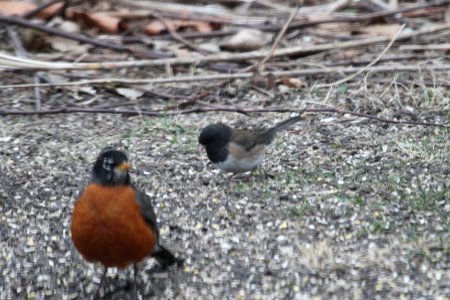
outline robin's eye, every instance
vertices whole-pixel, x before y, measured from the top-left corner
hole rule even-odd
[[[103,168],[108,171],[111,171],[111,167],[113,163],[114,162],[112,158],[106,157],[103,160]]]

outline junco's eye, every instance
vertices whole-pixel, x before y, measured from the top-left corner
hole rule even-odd
[[[103,160],[103,168],[108,171],[111,171],[111,167],[113,163],[114,162],[112,158],[108,157],[105,157]]]

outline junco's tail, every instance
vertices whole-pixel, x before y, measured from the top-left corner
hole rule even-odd
[[[156,245],[156,246],[152,252],[151,256],[155,258],[158,262],[160,266],[163,270],[175,263],[178,265],[176,266],[181,266],[183,262],[183,260],[177,258],[168,250],[162,246],[160,245]]]
[[[293,124],[301,120],[301,116],[299,114],[298,116],[292,117],[277,124],[270,129],[272,131],[278,132],[279,131],[287,128]]]
[[[263,138],[265,143],[269,143],[272,142],[272,141],[275,136],[277,132],[287,128],[293,124],[301,120],[301,114],[298,115],[290,118],[281,122],[266,130],[262,136],[262,140]]]

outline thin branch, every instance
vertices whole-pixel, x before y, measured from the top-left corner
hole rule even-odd
[[[431,7],[441,7],[450,4],[450,0],[446,0],[442,1],[434,1],[418,5],[401,8],[394,10],[366,14],[362,14],[357,16],[346,16],[338,17],[334,16],[329,18],[311,21],[298,21],[292,23],[289,29],[292,30],[315,26],[320,24],[341,23],[351,23],[367,21],[380,18],[423,9]],[[206,38],[226,36],[235,34],[239,31],[236,29],[230,29],[226,31],[221,30],[204,33],[198,32],[194,32],[180,33],[179,35],[185,38]],[[264,31],[275,32],[279,31],[283,26],[283,24],[255,25],[247,24],[246,26]],[[141,42],[148,37],[124,37],[124,42]],[[159,35],[157,39],[169,39],[174,38],[169,34],[164,35]],[[185,15],[180,14],[180,18],[186,18]]]
[[[178,34],[166,21],[161,15],[157,13],[153,13],[152,15],[158,19],[158,21],[162,23],[168,31],[171,36],[176,40],[180,42],[193,50],[198,52],[204,55],[206,55],[212,53],[202,48],[187,40]]]
[[[239,32],[239,29],[229,29],[225,30],[216,30],[209,32],[181,32],[177,34],[185,39],[211,38],[216,38],[228,36],[233,35]],[[120,38],[123,43],[141,43],[146,44],[146,40],[152,39],[148,36],[125,36]],[[175,38],[169,33],[167,34],[161,34],[157,36],[158,39],[163,40],[171,40]],[[118,37],[106,37],[106,39],[116,40]]]
[[[431,7],[442,7],[450,4],[450,0],[437,0],[417,5],[404,7],[394,10],[363,14],[356,16],[345,16],[339,17],[333,16],[327,19],[324,19],[312,21],[294,21],[290,27],[291,30],[323,24],[349,22],[360,22],[390,16],[394,16],[398,14],[419,10]],[[206,11],[199,7],[193,8],[197,11],[191,11],[187,17],[186,14],[186,6],[178,5],[175,9],[166,3],[159,3],[156,7],[154,2],[150,7],[146,6],[149,1],[144,2],[142,1],[126,1],[127,6],[128,5],[134,6],[136,10],[142,11],[143,8],[152,11],[159,10],[162,14],[168,11],[172,12],[174,19],[178,14],[179,18],[188,19],[188,18],[210,21],[211,15],[210,11]],[[227,15],[223,14],[213,16],[215,22],[250,27],[264,31],[279,32],[284,24],[275,24],[263,25],[265,20],[260,18],[248,23],[248,16],[247,18],[247,22],[238,22],[234,20],[244,19],[244,16],[236,15]],[[104,12],[111,15],[123,13],[109,12]],[[114,2],[124,3],[124,0],[115,0]],[[188,34],[180,34],[187,39]],[[210,15],[209,18],[205,18],[204,15]],[[163,38],[170,38],[169,34]],[[229,31],[230,35],[236,33]],[[206,37],[200,34],[198,37]],[[222,30],[219,34],[225,33]],[[146,11],[141,14],[146,14]]]
[[[380,54],[371,62],[366,66],[362,68],[353,74],[350,75],[342,79],[332,83],[326,84],[319,84],[318,87],[327,87],[339,85],[350,80],[351,80],[368,69],[379,61],[391,47],[399,35],[402,31],[404,29],[405,25],[403,24],[394,36],[390,42]]]
[[[436,50],[441,50],[446,51],[450,50],[450,43],[445,43],[443,44],[421,45],[401,45],[399,48],[400,51],[417,51]]]
[[[243,61],[253,59],[259,59],[265,57],[268,52],[264,50],[233,54],[223,53],[193,58],[174,58],[150,60],[111,62],[85,63],[48,62],[33,60],[27,60],[25,65],[29,68],[40,69],[87,69],[91,70],[98,69],[125,68],[131,67],[154,66],[193,64],[197,65],[202,63],[230,61]],[[273,57],[287,56],[311,53],[316,53],[331,50],[351,48],[365,46],[390,41],[390,39],[381,36],[379,37],[373,37],[360,40],[335,43],[330,43],[318,45],[313,45],[308,47],[302,46],[291,47],[277,50],[273,53]],[[450,24],[442,24],[434,26],[427,26],[417,31],[402,33],[398,36],[397,41],[413,38],[422,35],[426,35],[435,32],[450,29]],[[17,68],[11,61],[16,58],[0,52],[0,67],[5,67],[9,66]]]
[[[335,16],[328,19],[324,19],[315,21],[305,21],[293,22],[290,27],[290,29],[298,29],[312,26],[321,24],[353,22],[358,22],[381,18],[407,12],[419,10],[426,8],[433,7],[447,6],[450,2],[450,0],[444,0],[442,1],[433,1],[419,5],[407,7],[400,8],[395,10],[376,12],[376,13],[363,14],[358,16],[347,16],[337,17]],[[267,28],[267,30],[272,30],[276,31],[276,28]],[[260,27],[259,30],[265,30],[264,27]]]
[[[40,90],[38,86],[37,85],[34,89],[35,105],[37,111],[40,111],[42,106],[41,95]],[[38,75],[36,73],[34,76],[34,82],[35,84],[39,84],[40,83],[40,79]]]
[[[253,73],[247,72],[248,73],[224,74],[216,74],[196,76],[192,76],[161,78],[137,79],[113,78],[107,78],[58,83],[45,83],[37,85],[33,84],[26,84],[0,85],[0,89],[15,88],[31,88],[36,86],[43,87],[68,86],[75,86],[101,84],[107,84],[111,83],[118,84],[136,85],[149,84],[162,84],[186,82],[197,82],[223,80],[245,79],[253,77]],[[338,73],[336,74],[349,73],[353,73],[361,69],[361,67],[337,67],[324,69],[320,68],[316,69],[305,69],[285,71],[267,72],[263,72],[262,75],[266,76],[270,73],[277,77],[290,76],[301,76],[327,74]],[[445,70],[450,70],[450,64],[444,65],[435,65],[419,64],[417,65],[390,65],[374,66],[369,68],[365,68],[365,71],[372,72],[408,72],[428,70],[436,71]]]
[[[397,80],[393,81],[390,79],[373,79],[373,82],[377,83],[381,83],[385,84],[386,83],[390,83],[402,85],[407,86],[407,85],[420,86],[430,86],[435,88],[436,87],[442,86],[443,87],[450,88],[450,81],[431,81],[423,80],[419,82],[418,82],[411,80],[401,80],[395,79]]]
[[[168,55],[160,53],[154,51],[150,51],[141,49],[136,49],[129,47],[117,44],[109,43],[101,40],[76,33],[63,31],[57,28],[52,27],[42,24],[33,22],[23,18],[15,16],[5,16],[0,13],[0,23],[3,23],[16,25],[31,28],[52,34],[69,39],[93,45],[99,47],[105,48],[120,52],[127,52],[134,55],[149,58],[164,58],[168,57]]]
[[[272,57],[282,38],[285,34],[290,25],[298,13],[300,6],[303,1],[301,0],[297,0],[296,6],[290,16],[277,36],[275,41],[272,46],[270,50],[264,58],[256,65],[256,69],[261,71],[261,67]]]
[[[148,110],[141,110],[139,111],[133,110],[98,108],[89,108],[67,107],[69,108],[64,108],[40,111],[0,110],[0,116],[11,115],[49,115],[58,114],[81,113],[97,113],[122,114],[130,116],[141,115],[160,117],[175,115],[182,115],[198,113],[215,112],[232,112],[244,114],[257,113],[290,113],[294,112],[298,113],[302,112],[327,113],[348,114],[387,123],[405,125],[415,125],[437,127],[450,128],[450,124],[444,124],[409,121],[399,121],[362,113],[343,110],[336,108],[310,109],[275,108],[249,108],[249,109],[234,107],[199,107],[186,110],[174,111],[164,111],[164,112]]]
[[[43,4],[28,12],[23,15],[23,18],[27,19],[31,19],[32,18],[36,15],[40,13],[40,12],[56,3],[58,3],[61,1],[59,0],[54,0]],[[64,7],[63,5],[61,9]]]
[[[163,14],[172,13],[175,15],[182,16],[182,18],[186,18],[186,16],[191,16],[194,20],[199,20],[219,23],[224,22],[238,26],[244,26],[261,24],[267,21],[267,18],[247,16],[245,17],[241,15],[232,13],[227,13],[222,10],[214,10],[204,6],[196,6],[188,4],[180,4],[186,1],[181,1],[181,3],[173,3],[165,1],[151,1],[147,0],[143,1],[115,0],[109,1],[123,6],[133,7],[131,8],[136,11],[147,10],[152,12],[157,11]],[[206,15],[210,18],[205,19]],[[246,21],[240,21],[244,19]]]
[[[8,34],[13,44],[16,51],[16,55],[23,58],[27,58],[28,54],[19,36],[15,30],[16,29],[12,26],[8,26],[7,29]],[[40,87],[35,85],[34,89],[35,105],[35,109],[38,111],[42,110],[41,109],[41,96]],[[33,75],[34,84],[40,84],[40,79],[36,71]]]

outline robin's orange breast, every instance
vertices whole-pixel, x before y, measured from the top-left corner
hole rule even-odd
[[[107,267],[116,267],[123,268],[132,263],[138,262],[150,254],[156,243],[156,235],[143,218],[140,207],[136,201],[136,191],[130,186],[104,186],[96,184],[90,184],[77,201],[73,210],[71,232],[73,241],[77,249],[90,262],[100,262]]]

